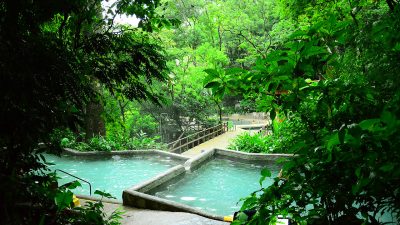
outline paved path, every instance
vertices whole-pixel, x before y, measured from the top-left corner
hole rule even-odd
[[[123,225],[229,225],[228,222],[219,221],[206,218],[195,214],[180,212],[174,212],[140,209],[134,208],[115,203],[108,203],[104,202],[104,212],[109,215],[118,208],[123,210],[124,212],[121,223]]]

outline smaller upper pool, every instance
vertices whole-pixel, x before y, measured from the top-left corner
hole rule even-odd
[[[170,168],[179,164],[179,162],[168,157],[155,154],[153,155],[129,155],[99,156],[80,156],[62,155],[62,157],[54,156],[56,155],[45,154],[46,161],[56,164],[48,167],[52,170],[60,169],[65,171],[90,182],[92,186],[92,195],[95,189],[110,193],[113,196],[120,200],[122,199],[122,191],[132,186],[164,172]],[[74,193],[85,195],[89,195],[89,186],[83,182],[79,182],[83,185],[74,190]],[[60,172],[56,174],[62,179],[58,181],[60,185],[77,179]]]
[[[277,176],[279,169],[277,165],[273,164],[264,165],[239,162],[217,157],[209,161],[193,172],[187,174],[181,179],[174,183],[169,182],[166,186],[160,187],[150,193],[158,197],[182,203],[217,215],[231,215],[240,209],[241,205],[238,201],[242,198],[249,196],[253,192],[261,188],[259,181],[261,176],[260,171],[266,167],[270,169],[273,177]],[[272,184],[272,179],[266,179],[263,184],[264,187]]]

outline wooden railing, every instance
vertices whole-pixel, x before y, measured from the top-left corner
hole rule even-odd
[[[226,132],[227,130],[227,125],[228,124],[225,123],[212,127],[206,129],[187,136],[179,139],[168,144],[168,148],[170,152],[176,153],[180,154],[185,151],[209,140],[213,138]]]

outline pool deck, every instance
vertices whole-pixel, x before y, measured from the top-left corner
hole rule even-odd
[[[228,225],[228,222],[219,221],[206,218],[195,214],[180,212],[173,212],[141,209],[125,206],[119,203],[113,203],[103,202],[104,206],[104,211],[106,214],[108,216],[117,209],[124,211],[121,222],[122,225],[173,225]],[[87,200],[81,200],[82,205]]]

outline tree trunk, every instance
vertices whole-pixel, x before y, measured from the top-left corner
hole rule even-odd
[[[103,105],[99,102],[90,102],[86,107],[85,122],[86,140],[88,140],[93,137],[99,135],[105,136],[106,132],[104,119],[102,118],[102,114],[104,110],[104,109]]]

